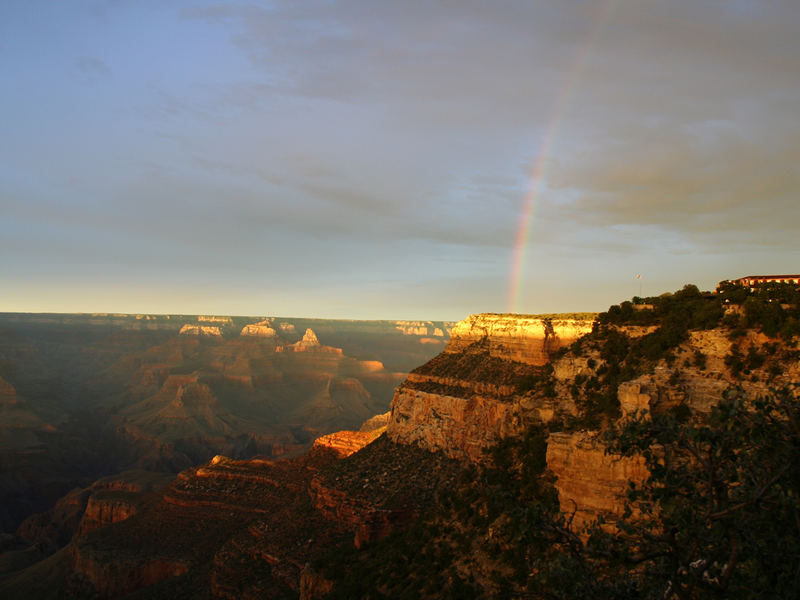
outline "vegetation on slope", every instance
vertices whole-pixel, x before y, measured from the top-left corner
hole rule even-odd
[[[560,513],[554,489],[544,469],[547,430],[533,427],[524,437],[504,440],[493,449],[485,465],[466,467],[453,489],[441,491],[437,505],[413,525],[357,552],[350,543],[338,546],[316,564],[318,570],[337,585],[327,598],[489,598],[522,597],[547,599],[596,598],[640,600],[662,598],[685,599],[795,597],[800,581],[800,420],[795,391],[781,390],[771,397],[750,401],[735,393],[720,403],[705,424],[664,414],[650,420],[632,420],[623,427],[610,429],[606,436],[613,449],[623,454],[642,453],[653,475],[644,484],[630,489],[630,509],[609,533],[599,522],[585,531],[573,531],[568,514]]]
[[[770,337],[780,336],[785,342],[800,334],[800,293],[797,286],[789,284],[770,284],[757,287],[754,291],[735,285],[724,285],[719,293],[700,292],[695,285],[687,285],[677,292],[656,297],[638,298],[610,307],[608,311],[599,315],[592,333],[578,340],[567,351],[576,356],[588,355],[593,375],[577,377],[571,392],[582,413],[581,419],[572,426],[595,428],[619,417],[617,390],[620,383],[650,372],[659,361],[664,360],[669,367],[675,364],[677,348],[688,339],[690,331],[706,330],[721,327],[727,328],[731,340],[743,336],[746,330],[756,330]],[[747,375],[751,369],[763,366],[766,359],[762,351],[752,346],[745,350],[735,345],[726,361],[734,376]],[[625,333],[628,327],[653,328],[649,332],[636,338]],[[706,357],[700,352],[696,352],[689,361],[699,368],[704,368]],[[778,374],[778,360],[772,360],[772,375]],[[768,354],[778,346],[772,344],[763,350]],[[776,358],[792,358],[788,355]]]
[[[593,375],[577,378],[571,391],[581,414],[579,419],[531,428],[524,437],[504,439],[490,452],[484,465],[467,467],[453,488],[441,491],[436,504],[413,525],[359,551],[344,544],[316,564],[317,571],[337,584],[327,598],[582,598],[675,599],[795,597],[800,586],[800,421],[797,388],[773,390],[767,398],[748,398],[733,388],[706,419],[687,410],[668,411],[612,426],[619,414],[617,385],[652,371],[657,364],[686,362],[698,370],[706,367],[702,352],[678,358],[678,349],[693,331],[725,326],[733,339],[740,328],[756,329],[768,336],[787,339],[742,352],[740,374],[749,368],[779,371],[797,354],[791,351],[798,299],[782,287],[780,296],[737,288],[717,294],[702,293],[693,285],[675,293],[624,303],[600,315],[595,330],[563,353],[587,361]],[[611,527],[599,521],[578,532],[571,524],[569,507],[559,507],[553,484],[544,468],[547,435],[564,427],[605,429],[604,439],[611,450],[622,455],[643,454],[652,476],[640,486],[631,486],[626,513]],[[531,374],[530,387],[539,391],[553,381],[544,374]],[[629,336],[626,327],[651,327],[645,335]]]

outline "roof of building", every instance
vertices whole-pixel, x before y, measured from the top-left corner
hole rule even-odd
[[[735,280],[752,279],[796,279],[800,278],[800,274],[782,274],[780,275],[751,275],[743,277],[738,278]]]

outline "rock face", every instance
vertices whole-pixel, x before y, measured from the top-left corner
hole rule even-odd
[[[645,480],[649,474],[641,457],[628,458],[607,454],[605,445],[593,433],[587,432],[570,433],[554,433],[549,436],[546,459],[548,468],[558,477],[556,486],[562,512],[572,515],[573,526],[577,529],[600,516],[608,517],[621,514],[624,508],[624,495],[629,482],[639,483]]]
[[[319,341],[313,329],[307,328],[302,339],[296,343],[277,347],[278,352],[293,352],[324,353],[329,354],[342,355],[343,351],[339,348],[323,345]]]
[[[198,322],[219,323],[225,325],[231,325],[233,322],[231,316],[200,315],[202,316],[198,316]]]
[[[387,412],[382,414],[376,415],[365,421],[362,425],[359,431],[364,432],[373,431],[379,429],[385,429],[387,427],[391,417],[391,412]]]
[[[319,340],[313,330],[309,328],[305,331],[304,335],[299,344],[303,344],[305,348],[317,347],[320,346]]]
[[[303,566],[329,539],[327,522],[319,515],[309,515],[308,483],[317,469],[334,459],[330,454],[315,452],[302,458],[276,462],[265,460],[236,461],[220,456],[202,466],[184,471],[168,486],[128,518],[79,536],[70,546],[73,570],[84,583],[85,596],[118,597],[194,571],[192,584],[207,590],[208,598],[266,597],[258,586],[267,585],[272,597],[290,597],[296,595]]]
[[[354,530],[354,544],[358,549],[370,542],[383,538],[390,533],[392,529],[414,520],[419,514],[412,508],[387,509],[374,507],[369,501],[362,500],[335,488],[324,486],[318,478],[311,481],[311,492],[315,508],[328,519],[343,524],[346,528]]]
[[[434,501],[437,490],[453,486],[462,465],[414,446],[397,446],[381,435],[373,443],[345,459],[337,459],[331,449],[318,446],[304,456],[280,461],[257,459],[239,461],[219,456],[204,464],[184,471],[165,488],[148,496],[127,519],[115,521],[76,537],[68,548],[75,597],[122,597],[141,590],[144,597],[276,598],[296,597],[317,598],[331,590],[331,583],[308,566],[344,537],[351,538],[358,548],[377,540],[413,519]]]
[[[484,450],[495,443],[498,437],[516,433],[519,422],[514,405],[492,397],[475,395],[469,399],[417,390],[405,387],[398,390],[392,403],[391,419],[388,430],[390,438],[398,443],[413,444],[429,450],[441,450],[453,458],[467,458],[477,461],[481,459]]]
[[[179,335],[194,336],[221,337],[221,332],[219,326],[209,326],[186,324],[180,328]]]
[[[290,323],[284,322],[282,322],[278,324],[279,329],[283,332],[289,334],[293,334],[296,332],[295,325]]]
[[[491,356],[533,365],[543,365],[548,363],[553,353],[591,331],[594,318],[579,319],[571,318],[546,318],[498,315],[492,314],[477,314],[457,323],[450,333],[450,341],[445,352],[458,352],[479,340],[487,339]]]
[[[385,436],[381,436],[355,454],[336,464],[336,468],[321,472],[311,480],[310,493],[313,505],[322,515],[354,535],[353,542],[358,548],[386,536],[395,528],[406,524],[415,519],[432,500],[436,490],[451,485],[461,467],[457,461],[449,460],[440,453],[431,453],[412,445],[395,445]]]
[[[139,493],[122,491],[99,491],[89,497],[78,531],[78,535],[82,535],[103,527],[128,519],[137,512],[137,501],[140,495]]]
[[[453,324],[449,322],[434,323],[433,321],[395,321],[395,328],[400,331],[405,335],[437,337],[441,338],[445,336],[445,332],[449,332]]]
[[[52,550],[63,546],[74,536],[79,536],[126,519],[135,514],[145,495],[166,486],[173,479],[172,475],[165,473],[157,473],[139,470],[130,470],[111,476],[102,478],[86,488],[76,488],[57,501],[55,505],[46,512],[33,515],[25,520],[17,530],[16,534],[18,538],[30,545],[36,545]]]
[[[548,375],[542,369],[555,351],[591,330],[591,321],[571,319],[545,319],[491,315],[474,315],[455,325],[445,351],[428,363],[412,372],[395,393],[387,432],[390,438],[398,443],[415,444],[430,450],[441,450],[450,457],[480,460],[484,451],[502,437],[519,434],[531,423],[549,421],[559,415],[565,416],[575,413],[575,405],[567,399],[556,399],[534,391],[527,393],[533,381]]]
[[[264,320],[257,323],[249,324],[243,327],[240,334],[242,336],[250,336],[268,338],[278,338],[276,330],[271,327],[271,322],[268,320]]]
[[[557,317],[546,319],[493,315],[474,315],[455,325],[446,351],[413,372],[395,392],[387,434],[395,442],[444,452],[449,457],[474,461],[484,461],[484,451],[501,438],[521,434],[530,426],[578,415],[576,402],[582,384],[601,376],[605,367],[599,350],[569,352],[546,365],[555,350],[591,331],[591,322]],[[618,384],[617,392],[622,420],[637,414],[663,412],[683,407],[698,415],[707,414],[731,386],[740,387],[750,398],[768,394],[770,386],[782,386],[797,380],[800,366],[777,357],[793,355],[776,348],[776,342],[752,330],[732,342],[726,329],[692,331],[686,341],[674,349],[669,358],[659,359],[646,374]],[[585,431],[551,433],[548,442],[547,467],[554,476],[562,509],[573,516],[573,524],[580,525],[603,515],[612,521],[622,508],[629,482],[640,482],[648,476],[643,460],[610,455],[598,435]],[[753,367],[746,378],[735,378],[726,362],[733,352],[745,357],[751,350],[769,358],[763,366]],[[632,340],[652,332],[655,327],[627,327],[618,329]]]
[[[376,439],[386,430],[386,426],[368,431],[341,431],[326,435],[316,439],[314,443],[314,448],[321,449],[329,449],[335,452],[339,456],[343,458],[349,456],[358,451]]]

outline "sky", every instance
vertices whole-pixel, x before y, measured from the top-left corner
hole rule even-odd
[[[0,5],[0,312],[109,312],[305,316],[364,319],[460,319],[477,312],[544,313],[600,310],[636,295],[656,295],[692,283],[709,290],[720,280],[750,274],[800,273],[800,2],[735,0],[321,1],[230,2],[121,0],[8,2]]]

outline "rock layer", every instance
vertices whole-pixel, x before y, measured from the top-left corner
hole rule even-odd
[[[219,326],[210,326],[186,324],[181,327],[179,333],[180,335],[195,336],[200,336],[221,337],[221,332]]]
[[[528,317],[513,315],[477,314],[457,323],[450,333],[450,341],[445,352],[460,352],[472,343],[484,339],[488,340],[489,354],[496,357],[534,365],[546,365],[554,353],[561,348],[567,346],[580,337],[591,331],[594,318],[579,319],[554,317],[550,318]]]
[[[498,437],[518,432],[518,420],[514,418],[514,405],[489,397],[474,396],[468,399],[401,387],[396,393],[392,403],[391,420],[387,433],[394,442],[406,444],[413,444],[432,451],[440,450],[452,458],[468,458],[476,461],[481,459],[484,450],[496,442]]]
[[[266,338],[277,338],[277,331],[271,326],[271,322],[268,320],[264,320],[260,322],[246,325],[242,329],[240,335],[243,336],[250,336]]]
[[[554,351],[592,330],[590,321],[489,315],[475,315],[456,324],[445,352],[411,373],[395,393],[387,433],[394,442],[442,451],[450,457],[475,461],[484,461],[485,451],[499,439],[523,433],[529,426],[578,415],[576,400],[581,398],[581,385],[599,378],[607,367],[598,349],[586,348],[557,357],[545,369],[541,365],[551,359]],[[769,393],[769,387],[788,384],[800,375],[800,366],[779,357],[794,355],[763,335],[750,330],[732,342],[726,329],[691,331],[686,341],[648,367],[648,371],[632,380],[620,382],[617,390],[621,419],[684,408],[699,416],[710,412],[730,387],[739,387],[752,399]],[[585,431],[549,435],[546,466],[553,475],[562,509],[572,515],[576,525],[584,524],[602,515],[612,520],[622,510],[629,482],[641,482],[648,474],[641,459],[609,455],[600,437]],[[751,351],[761,355],[765,363],[748,371],[746,377],[736,377],[728,364],[733,353],[746,357]],[[632,340],[653,332],[654,326],[617,328]],[[526,374],[520,365],[538,366]]]
[[[349,456],[358,451],[376,439],[386,430],[386,426],[367,431],[340,431],[317,438],[314,443],[314,447],[320,449],[329,449],[335,452],[339,456],[343,458]]]
[[[573,527],[577,529],[599,517],[612,517],[622,513],[625,505],[625,493],[630,483],[641,483],[649,475],[642,457],[622,457],[607,453],[605,445],[591,432],[571,433],[552,433],[548,439],[546,460],[548,469],[556,475],[558,496],[562,512],[571,515]]]

